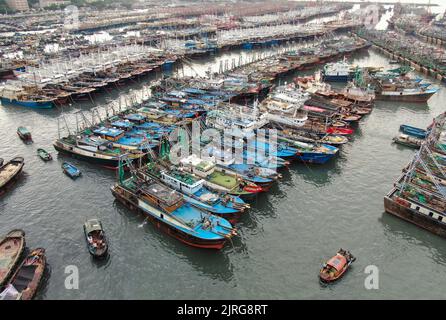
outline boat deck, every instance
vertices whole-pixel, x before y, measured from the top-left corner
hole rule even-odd
[[[19,251],[22,244],[20,240],[16,238],[15,238],[4,242],[0,244],[0,280],[9,272],[9,268]]]
[[[235,177],[234,176],[230,176],[217,171],[215,171],[210,175],[208,177],[209,181],[216,184],[224,187],[228,189],[232,189],[233,188],[237,185],[237,181]]]
[[[16,174],[16,173],[20,168],[20,164],[10,163],[8,164],[7,164],[1,169],[0,174],[0,186],[4,185],[7,181],[11,179],[12,176]]]

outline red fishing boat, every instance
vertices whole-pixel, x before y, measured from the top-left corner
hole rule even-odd
[[[349,135],[353,134],[354,130],[350,128],[331,127],[330,127],[328,129],[327,127],[326,133],[328,134],[345,135]]]
[[[342,277],[344,273],[348,270],[349,267],[356,259],[350,252],[342,249],[340,249],[336,255],[328,260],[322,267],[319,276],[322,282],[332,282],[337,280]]]

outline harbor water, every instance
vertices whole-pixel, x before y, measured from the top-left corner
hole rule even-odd
[[[403,123],[421,127],[429,125],[433,117],[445,111],[446,87],[436,82],[441,89],[426,105],[389,102],[378,102],[372,113],[361,120],[352,141],[343,146],[339,156],[324,166],[292,164],[278,185],[267,194],[262,194],[252,204],[252,208],[238,223],[239,235],[220,252],[200,250],[186,246],[156,229],[140,215],[136,215],[114,201],[110,188],[115,179],[115,173],[78,160],[68,159],[82,170],[83,176],[74,182],[63,174],[60,167],[65,158],[57,155],[53,162],[43,162],[35,153],[40,146],[57,154],[51,146],[58,135],[57,119],[61,114],[60,110],[35,111],[23,108],[0,106],[0,154],[6,161],[19,154],[25,157],[25,172],[13,189],[0,200],[0,235],[14,228],[26,230],[28,248],[43,247],[47,250],[49,271],[37,298],[42,299],[251,299],[321,299],[446,298],[440,276],[446,269],[446,248],[442,239],[383,212],[383,198],[414,154],[413,150],[392,144],[391,140]],[[317,279],[320,264],[333,255],[340,247],[349,249],[358,259],[341,282],[330,286],[321,285]],[[101,219],[110,242],[110,255],[107,260],[98,262],[92,259],[87,250],[82,228],[84,221],[92,216]],[[387,58],[371,50],[353,55],[351,62],[361,66],[389,66]],[[212,56],[193,63],[191,70],[202,74],[211,66],[218,69],[219,59],[230,59],[234,53],[227,53],[220,56]],[[365,270],[371,264],[379,269],[379,290],[367,290],[364,284],[367,276]],[[77,266],[79,273],[79,289],[70,289],[64,285],[70,266]],[[144,83],[137,83],[121,92],[114,92],[98,99],[99,106],[133,90],[139,90]],[[15,132],[19,125],[27,127],[33,134],[34,144],[24,145]],[[79,109],[88,113],[91,103],[72,105],[64,111],[72,116]]]

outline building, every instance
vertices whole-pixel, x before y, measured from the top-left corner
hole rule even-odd
[[[56,5],[70,4],[70,1],[58,0],[39,0],[39,4],[40,8],[44,8],[49,6]]]
[[[29,6],[27,0],[6,0],[6,3],[10,9],[20,11],[24,11],[29,10]]]

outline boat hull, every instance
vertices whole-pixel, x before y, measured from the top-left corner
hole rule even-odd
[[[390,95],[376,94],[376,98],[377,100],[386,101],[390,101],[409,102],[420,103],[427,102],[435,93],[436,92],[433,92],[429,93],[424,93],[408,95]]]
[[[116,191],[115,187],[111,187],[111,191],[114,197],[121,203],[129,209],[138,213],[143,214],[147,217],[150,222],[157,228],[180,241],[193,247],[208,249],[215,249],[219,250],[222,249],[226,242],[226,239],[212,240],[199,239],[177,229],[156,218],[152,215],[147,213],[138,206],[136,202],[120,193]]]
[[[385,211],[389,214],[393,215],[404,220],[412,223],[441,237],[446,238],[446,224],[438,219],[431,217],[427,214],[424,214],[414,208],[404,206],[393,199],[392,199],[391,195],[395,193],[397,189],[393,189],[389,194],[384,197],[384,205]]]
[[[332,75],[323,75],[323,81],[330,82],[347,82],[352,80],[353,78],[352,76],[342,75],[344,76]]]
[[[20,101],[15,99],[11,99],[3,97],[1,97],[0,100],[3,106],[4,105],[12,105],[30,108],[35,109],[50,109],[54,107],[54,105],[52,101]]]
[[[24,164],[24,159],[22,158],[15,158],[17,163],[18,168],[17,169],[11,177],[0,186],[0,196],[4,195],[14,184],[15,182],[20,176],[23,170]],[[10,162],[1,167],[3,168],[9,164]]]
[[[334,157],[334,154],[322,154],[306,153],[303,153],[296,155],[296,159],[301,162],[319,164],[323,164],[327,162],[332,158]]]
[[[68,146],[61,144],[54,143],[54,149],[63,154],[68,155],[74,158],[82,160],[108,168],[113,169],[117,169],[119,165],[119,158],[102,158],[96,157],[86,151],[82,153],[75,152],[74,147],[71,151]]]

